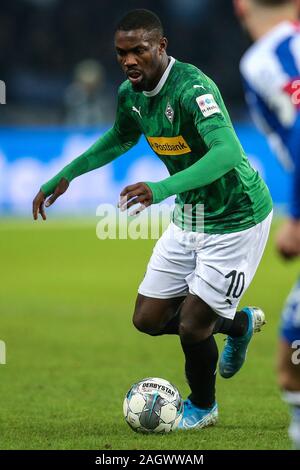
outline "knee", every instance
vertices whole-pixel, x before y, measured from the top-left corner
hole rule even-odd
[[[181,342],[187,344],[192,344],[199,343],[206,340],[212,335],[217,316],[204,301],[195,295],[189,294],[186,299],[181,312],[179,331]]]
[[[212,329],[211,327],[195,325],[193,322],[189,322],[182,319],[179,326],[179,332],[180,338],[182,343],[187,344],[194,344],[205,340],[212,335]]]
[[[278,375],[278,383],[279,387],[283,390],[288,390],[289,388],[290,381],[288,376],[287,375],[286,373],[280,372]]]
[[[149,316],[141,314],[135,314],[133,318],[133,324],[137,330],[146,334],[153,336],[155,336],[159,334],[161,327],[152,319]]]
[[[291,391],[291,392],[295,391],[300,391],[300,376],[295,374],[293,374],[288,371],[280,370],[278,374],[278,383],[281,389],[287,391]]]

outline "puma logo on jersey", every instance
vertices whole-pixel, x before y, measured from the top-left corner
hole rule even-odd
[[[134,105],[132,108],[132,111],[136,112],[140,117],[142,120],[141,112],[141,108],[140,106],[138,110]]]
[[[195,84],[197,85],[193,85],[193,88],[197,89],[195,88],[201,88],[205,90],[205,87],[203,85],[199,85]]]

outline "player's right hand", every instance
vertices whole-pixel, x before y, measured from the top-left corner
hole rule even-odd
[[[50,197],[45,201],[46,198],[44,193],[40,190],[36,196],[33,201],[33,205],[32,209],[33,215],[34,220],[37,220],[39,214],[41,215],[43,220],[46,220],[46,215],[44,207],[48,207],[52,205],[56,200],[60,196],[68,189],[69,183],[65,178],[62,178],[56,187],[54,191]]]

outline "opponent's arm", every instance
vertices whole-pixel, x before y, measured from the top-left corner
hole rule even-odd
[[[297,119],[294,124],[294,125],[289,134],[288,145],[293,158],[294,166],[291,183],[291,197],[289,211],[289,218],[284,223],[277,234],[276,241],[277,248],[280,254],[285,258],[290,259],[300,255],[300,137],[299,139],[300,131],[300,111],[299,109]]]
[[[297,116],[297,119],[294,126],[289,139],[289,145],[293,157],[294,169],[292,177],[292,184],[290,208],[289,211],[292,219],[300,221],[300,105]],[[299,92],[300,95],[300,89]]]

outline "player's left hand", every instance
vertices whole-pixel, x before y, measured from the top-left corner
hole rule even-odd
[[[300,221],[291,219],[286,221],[280,229],[277,235],[276,240],[276,245],[279,252],[284,258],[289,259],[293,258],[300,255]]]
[[[120,201],[118,205],[122,211],[124,211],[134,205],[140,203],[140,205],[129,215],[136,215],[138,214],[147,207],[151,205],[153,201],[153,197],[152,192],[148,185],[142,182],[140,182],[135,184],[127,186],[123,189],[120,195]]]

